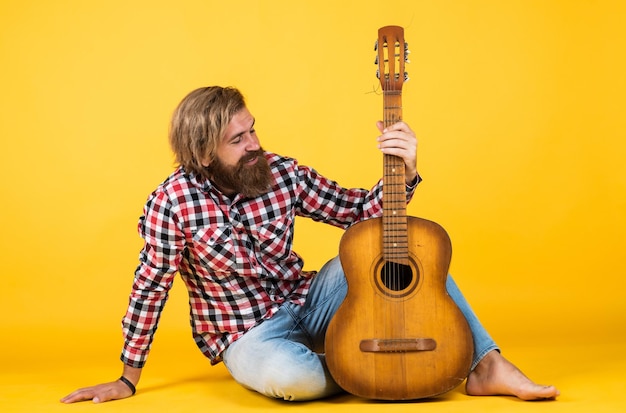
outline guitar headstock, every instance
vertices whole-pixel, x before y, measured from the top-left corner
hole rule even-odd
[[[403,83],[409,79],[405,67],[405,63],[408,63],[408,45],[404,39],[404,29],[399,26],[386,26],[378,29],[378,39],[376,43],[375,49],[378,53],[376,59],[376,64],[378,65],[377,76],[380,80],[381,86],[384,91],[401,91]]]

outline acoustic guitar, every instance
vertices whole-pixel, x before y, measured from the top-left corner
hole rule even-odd
[[[352,226],[344,234],[340,242],[339,255],[348,283],[347,296],[330,323],[326,336],[325,347],[327,365],[335,381],[348,392],[364,398],[388,400],[403,400],[433,397],[445,393],[463,382],[469,373],[473,351],[471,331],[463,315],[446,291],[446,281],[451,258],[451,241],[445,230],[438,224],[421,218],[407,216],[406,207],[405,166],[401,157],[383,155],[383,217],[363,221]],[[385,127],[402,120],[402,87],[407,77],[404,69],[408,52],[403,29],[395,25],[379,28],[377,46],[377,72],[383,92],[383,116]]]

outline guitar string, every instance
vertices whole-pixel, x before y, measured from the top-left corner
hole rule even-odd
[[[400,275],[399,266],[397,262],[399,258],[397,254],[399,243],[398,212],[396,209],[398,200],[396,192],[398,189],[395,167],[396,159],[388,155],[385,163],[386,175],[389,181],[387,184],[387,199],[390,204],[387,209],[388,213],[387,224],[388,231],[387,237],[387,251],[389,255],[387,258],[389,262],[387,282],[389,288],[393,291],[397,291],[400,287]],[[390,93],[384,93],[385,119],[385,127],[389,127],[398,120],[393,112],[396,108],[391,108],[393,102]],[[389,70],[388,76],[385,80],[387,84],[386,90],[389,92],[393,74],[393,70]]]
[[[390,283],[390,261],[391,257],[388,253],[389,247],[390,227],[389,229],[390,222],[388,216],[388,209],[390,205],[385,205],[389,200],[389,168],[387,156],[383,154],[383,165],[384,169],[383,176],[383,254],[384,262],[382,267],[384,276],[381,284],[386,288],[391,288]],[[388,71],[383,69],[380,76],[384,76],[385,87],[383,89],[383,114],[384,128],[389,127],[388,99],[389,83],[387,75]],[[383,324],[385,337],[389,337],[389,327],[391,323],[387,322],[387,318],[391,312],[386,308],[385,301],[383,301]],[[385,64],[385,60],[383,60],[383,65]]]
[[[386,270],[385,281],[392,295],[405,286],[404,282],[401,278],[403,273],[404,258],[404,242],[401,238],[407,229],[402,227],[405,213],[401,215],[398,209],[400,202],[400,178],[402,170],[399,160],[393,156],[387,155],[384,164],[384,173],[388,180],[386,184],[387,190],[387,201],[391,204],[387,206],[386,226],[387,230],[385,249]],[[396,102],[397,99],[401,99],[401,94],[391,93],[392,82],[405,80],[401,77],[401,65],[397,56],[401,56],[401,50],[400,42],[394,42],[387,41],[384,50],[387,55],[383,57],[388,69],[381,72],[386,86],[383,91],[384,115],[384,126],[388,127],[401,120],[401,114],[396,112],[401,111],[401,102]],[[384,318],[390,321],[386,323],[387,337],[396,337],[397,331],[390,331],[400,320],[392,320],[394,311],[384,311],[389,316]],[[386,310],[391,310],[391,302]]]
[[[387,155],[385,163],[385,175],[388,179],[387,186],[387,200],[389,204],[387,207],[387,243],[386,247],[388,255],[387,260],[387,273],[386,278],[387,286],[391,291],[391,295],[400,288],[399,281],[399,267],[396,254],[398,242],[397,236],[398,232],[397,223],[396,198],[396,178],[394,169],[395,165],[395,160],[391,155]],[[396,115],[392,106],[393,100],[390,92],[393,73],[393,67],[390,66],[385,81],[387,85],[386,89],[387,93],[384,93],[385,121],[385,127],[389,127],[394,123]],[[387,337],[391,338],[396,336],[393,327],[395,325],[392,319],[394,313],[391,308],[387,308],[385,312],[388,315],[385,319]],[[394,54],[388,51],[388,59],[391,66],[394,63],[390,57]],[[392,307],[391,301],[387,307]]]

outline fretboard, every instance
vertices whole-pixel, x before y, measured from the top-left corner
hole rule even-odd
[[[403,159],[397,156],[384,154],[383,163],[383,252],[385,260],[401,264],[408,265],[408,247],[406,202],[405,165]],[[384,106],[383,117],[385,128],[402,120],[402,96],[400,90],[386,90],[383,95]]]

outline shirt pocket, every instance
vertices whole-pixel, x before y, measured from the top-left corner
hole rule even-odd
[[[261,262],[268,260],[278,262],[287,258],[290,254],[293,235],[292,222],[294,221],[288,217],[284,217],[256,227],[254,233],[259,250]]]
[[[191,252],[200,263],[200,264],[211,272],[222,273],[231,273],[235,271],[236,260],[235,256],[234,247],[231,237],[232,229],[226,225],[222,227],[203,227],[192,230],[192,236],[193,246]]]

